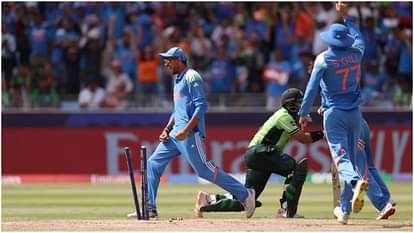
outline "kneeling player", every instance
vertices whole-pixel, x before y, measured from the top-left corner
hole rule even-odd
[[[307,158],[304,158],[298,162],[288,154],[284,154],[283,151],[289,139],[292,138],[302,143],[311,143],[322,139],[324,135],[322,131],[306,132],[302,131],[298,126],[297,121],[297,113],[301,105],[303,97],[303,93],[300,89],[294,88],[290,88],[283,93],[281,100],[282,107],[273,114],[262,126],[251,141],[246,152],[245,159],[247,167],[245,187],[254,189],[256,193],[256,206],[258,207],[262,204],[257,201],[272,173],[286,177],[285,182],[285,188],[280,202],[282,207],[278,214],[290,218],[295,217],[299,200],[304,182],[307,174]],[[241,203],[229,194],[221,195],[213,195],[203,192],[199,192],[197,196],[194,212],[196,217],[202,217],[202,212],[244,211],[244,209]]]

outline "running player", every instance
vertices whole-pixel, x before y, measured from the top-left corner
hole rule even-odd
[[[208,161],[206,157],[206,153],[204,149],[205,129],[205,113],[207,109],[207,104],[204,92],[204,86],[203,81],[199,73],[187,66],[187,57],[181,48],[177,47],[173,47],[164,53],[159,54],[164,60],[164,64],[168,71],[175,77],[174,94],[174,110],[166,126],[159,137],[160,142],[159,144],[147,162],[148,172],[148,183],[149,205],[150,218],[154,219],[158,217],[156,206],[156,200],[158,188],[161,176],[169,162],[180,154],[188,161],[198,176],[218,185],[236,197],[242,204],[246,213],[246,217],[249,218],[253,215],[255,208],[255,194],[253,189],[246,189],[242,184],[215,165],[213,161]],[[135,216],[132,212],[129,217]]]

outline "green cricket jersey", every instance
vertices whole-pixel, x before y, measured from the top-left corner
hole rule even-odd
[[[294,134],[300,130],[294,118],[290,115],[286,109],[282,107],[271,116],[263,125],[255,135],[251,141],[249,147],[260,144],[269,145],[274,145],[281,151],[283,151],[290,137]]]

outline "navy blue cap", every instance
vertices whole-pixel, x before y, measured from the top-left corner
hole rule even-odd
[[[354,38],[349,34],[349,30],[348,29],[345,25],[336,23],[337,24],[333,24],[329,27],[328,31],[322,32],[320,34],[321,39],[330,45],[338,47],[350,47],[354,42]]]
[[[177,58],[185,63],[186,63],[187,59],[187,58],[184,52],[181,48],[177,47],[172,47],[174,48],[171,48],[166,52],[158,54],[163,58]]]

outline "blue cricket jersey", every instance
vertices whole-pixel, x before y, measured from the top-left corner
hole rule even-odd
[[[193,132],[199,132],[201,137],[206,137],[205,126],[205,113],[207,110],[207,103],[204,92],[204,85],[203,80],[197,71],[187,68],[176,77],[174,89],[174,110],[173,115],[175,123],[173,128],[178,131],[184,128],[193,116],[196,116],[199,120],[198,124],[193,130]]]
[[[347,48],[341,48],[330,46],[330,48],[320,54],[316,57],[310,79],[307,85],[300,111],[297,115],[304,116],[309,114],[315,98],[319,85],[321,90],[322,107],[324,111],[330,108],[345,110],[351,110],[357,108],[362,103],[359,83],[361,75],[361,62],[364,52],[365,47],[362,35],[354,23],[351,18],[346,18],[345,23],[355,40],[352,46]]]

